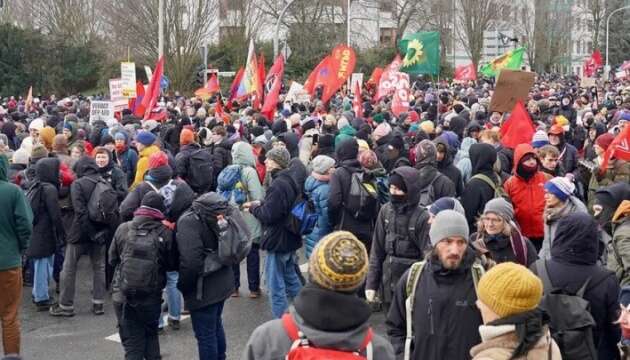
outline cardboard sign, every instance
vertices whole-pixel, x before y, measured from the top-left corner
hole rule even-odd
[[[112,101],[92,101],[90,109],[90,116],[89,118],[91,124],[95,121],[100,120],[107,122],[109,120],[114,119],[114,105]]]
[[[589,88],[595,86],[597,86],[597,79],[595,78],[584,77],[581,79],[580,86],[580,87],[585,88]]]
[[[286,96],[286,99],[291,101],[295,103],[301,103],[310,101],[310,96],[304,89],[303,85],[296,82],[292,82]]]
[[[113,104],[115,111],[121,111],[128,107],[128,102],[127,98],[123,96],[122,87],[122,79],[110,79],[109,82],[110,99]]]
[[[502,69],[500,72],[496,83],[495,90],[491,99],[490,110],[498,112],[508,112],[512,110],[519,99],[525,103],[526,103],[530,90],[534,83],[535,73],[523,71]]]
[[[121,72],[122,90],[123,96],[128,98],[132,98],[136,97],[136,74],[135,63],[131,62],[121,62]]]
[[[351,88],[354,93],[355,86],[355,82],[359,84],[359,88],[362,88],[364,75],[363,73],[353,73],[351,79]]]

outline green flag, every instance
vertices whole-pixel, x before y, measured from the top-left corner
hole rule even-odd
[[[419,32],[412,34],[408,34],[400,40],[398,46],[400,53],[404,55],[401,66],[400,71],[413,74],[423,74],[438,75],[440,67],[440,53],[439,49],[440,41],[440,36],[438,32]]]
[[[494,59],[489,63],[482,66],[480,71],[484,76],[489,77],[493,77],[497,76],[499,71],[502,69],[519,70],[522,64],[523,60],[523,56],[525,51],[525,47],[520,47],[510,51]]]

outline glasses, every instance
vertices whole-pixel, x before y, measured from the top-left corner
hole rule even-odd
[[[486,217],[482,217],[482,221],[485,223],[498,224],[502,223],[503,220],[500,218]]]

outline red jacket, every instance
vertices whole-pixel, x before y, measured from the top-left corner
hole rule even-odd
[[[515,219],[521,228],[523,235],[529,238],[539,238],[544,236],[543,217],[543,213],[545,204],[544,195],[544,186],[546,178],[543,172],[537,171],[535,175],[528,180],[524,179],[518,175],[516,170],[520,161],[528,153],[537,154],[530,144],[521,144],[516,147],[514,159],[513,175],[504,183],[504,189],[511,199],[515,213]]]

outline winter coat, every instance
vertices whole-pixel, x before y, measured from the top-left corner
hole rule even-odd
[[[307,284],[296,297],[294,305],[289,308],[289,312],[300,330],[314,347],[347,351],[355,351],[359,349],[369,327],[369,319],[371,311],[365,301],[353,294],[344,294],[322,289],[312,284]],[[241,358],[243,360],[279,360],[284,359],[291,348],[293,342],[288,336],[281,319],[268,321],[256,328],[250,337]],[[391,360],[395,359],[392,347],[388,340],[374,332],[372,340],[373,359]]]
[[[328,181],[323,181],[315,179],[313,176],[309,176],[306,181],[305,186],[305,192],[310,200],[312,201],[318,216],[317,221],[313,230],[305,239],[305,250],[306,256],[308,259],[318,241],[333,230],[329,220],[328,205],[329,192],[330,188]]]
[[[478,328],[483,342],[471,348],[470,353],[474,360],[513,360],[512,355],[519,344],[518,337],[515,325],[500,325],[496,326],[488,325],[483,325]],[[516,360],[561,360],[562,358],[558,346],[551,337],[548,327],[545,327],[544,334],[527,354],[525,357],[513,358]]]
[[[300,140],[298,145],[299,151],[299,158],[303,163],[306,167],[310,163],[313,147],[314,147],[313,142],[313,135],[319,135],[319,129],[313,128],[306,131]]]
[[[224,266],[203,278],[201,299],[197,299],[197,292],[198,278],[203,271],[204,259],[204,248],[217,249],[218,245],[217,237],[219,230],[216,218],[218,214],[224,214],[227,209],[227,203],[219,194],[211,192],[203,195],[194,201],[190,211],[184,213],[177,222],[176,242],[179,255],[179,278],[177,287],[182,293],[189,310],[196,310],[223,301],[228,298],[234,290],[234,277],[232,266]]]
[[[126,177],[123,171],[119,167],[114,164],[114,161],[110,153],[110,160],[109,164],[102,168],[99,168],[99,172],[102,177],[109,183],[117,194],[118,202],[122,202],[125,198],[127,194],[128,190]]]
[[[472,138],[468,137],[463,139],[460,150],[459,149],[457,157],[458,161],[455,165],[459,170],[462,176],[463,184],[467,183],[472,175],[472,164],[469,153],[470,147],[477,142]]]
[[[34,214],[33,225],[33,230],[30,243],[26,253],[28,257],[36,259],[48,257],[54,254],[57,246],[63,243],[65,235],[64,229],[62,225],[61,212],[58,195],[60,161],[55,158],[46,158],[39,160],[36,166],[36,173],[35,178],[41,187],[38,191],[40,195],[32,205]]]
[[[161,303],[162,297],[162,292],[161,290],[144,298],[136,299],[127,299],[120,289],[120,265],[123,260],[122,257],[126,247],[130,241],[130,231],[140,229],[159,233],[159,258],[157,259],[159,268],[158,273],[158,279],[159,289],[163,289],[166,285],[166,271],[177,271],[178,265],[178,255],[173,232],[160,221],[146,216],[136,216],[133,220],[123,223],[117,228],[112,242],[108,250],[108,260],[110,265],[115,268],[112,285],[112,300],[119,303],[130,302],[136,303],[140,302],[145,304],[152,303]]]
[[[544,184],[546,181],[545,175],[538,170],[528,181],[518,175],[516,170],[522,158],[527,154],[531,153],[535,154],[535,150],[528,144],[522,144],[516,147],[513,174],[503,185],[506,192],[510,198],[514,208],[514,218],[519,225],[523,234],[529,238],[541,238],[544,234],[543,224],[544,198]]]
[[[429,227],[429,212],[419,206],[420,195],[419,182],[419,173],[411,167],[396,168],[393,173],[400,175],[403,179],[407,188],[407,195],[404,203],[395,203],[389,202],[381,208],[376,222],[371,249],[368,274],[366,284],[366,289],[377,290],[383,285],[383,301],[391,304],[391,298],[399,279],[412,264],[423,259],[425,250],[430,246],[428,237]],[[410,234],[410,227],[415,227],[414,234]]]
[[[387,160],[387,148],[389,143],[392,139],[394,135],[394,134],[390,133],[385,136],[382,137],[376,141],[376,147],[374,148],[374,152],[375,152],[380,163],[384,164]]]
[[[541,250],[540,249],[539,257],[548,261],[551,257],[551,248],[557,233],[558,223],[561,218],[575,212],[580,212],[587,213],[587,208],[580,200],[573,196],[571,196],[561,208],[554,209],[552,210],[547,208],[543,214],[544,222],[544,237]]]
[[[218,175],[223,169],[232,163],[231,152],[232,142],[226,139],[217,144],[211,144],[208,148],[212,156],[214,178],[212,183],[217,184]]]
[[[201,149],[201,145],[194,143],[190,144],[181,146],[180,150],[177,154],[175,158],[175,175],[179,177],[188,183],[189,181],[188,177],[190,164],[190,158],[193,153]],[[198,193],[204,193],[205,191],[201,192],[197,189],[192,189]]]
[[[247,201],[260,201],[264,199],[265,195],[265,191],[259,179],[258,174],[255,168],[256,164],[256,160],[251,145],[245,142],[237,142],[232,146],[231,155],[233,165],[241,165],[241,180],[245,187],[247,192]],[[254,242],[259,243],[262,232],[262,228],[260,222],[249,212],[245,211],[241,211],[243,218],[249,229]]]
[[[121,169],[125,174],[127,181],[128,186],[132,185],[135,177],[136,172],[136,168],[138,160],[138,155],[136,151],[132,148],[127,147],[122,153],[117,153],[116,155]]]
[[[15,268],[21,266],[21,254],[28,248],[31,235],[33,228],[32,224],[33,216],[31,209],[25,196],[21,189],[8,181],[7,174],[9,164],[6,157],[0,155],[0,196],[3,206],[0,207],[0,271]]]
[[[144,179],[144,177],[149,167],[149,158],[151,155],[160,151],[160,148],[156,145],[151,145],[141,150],[139,154],[139,158],[136,165],[136,170],[134,180],[130,188],[133,189],[141,183]]]
[[[514,156],[515,158],[514,150],[509,148],[504,147],[500,145],[496,148],[497,156],[498,161],[499,159],[501,173],[509,176],[512,172],[514,165],[515,161]]]
[[[546,262],[549,277],[554,288],[561,288],[571,293],[577,292],[583,285],[587,279],[592,278],[584,294],[584,299],[590,302],[590,312],[596,322],[596,326],[593,332],[595,345],[598,349],[600,359],[618,359],[618,351],[616,345],[620,337],[620,330],[618,324],[614,324],[618,317],[618,299],[620,288],[614,273],[596,264],[599,258],[598,251],[599,243],[596,222],[586,213],[574,213],[565,217],[558,226],[557,233],[551,248],[551,259]],[[529,268],[536,273],[536,263]]]
[[[421,192],[431,185],[432,187],[432,194],[429,194],[430,198],[434,201],[442,197],[456,197],[456,186],[448,177],[438,171],[434,163],[416,163],[415,166],[419,170],[420,178],[419,183]]]
[[[456,153],[457,149],[453,149],[449,144],[444,138],[440,136],[435,141],[436,144],[441,144],[445,146],[447,150],[442,161],[438,161],[437,166],[438,171],[448,177],[452,181],[455,186],[456,196],[458,197],[462,195],[463,189],[463,184],[462,175],[458,168],[453,164],[454,153]],[[435,198],[436,200],[439,198]]]
[[[559,160],[563,173],[567,174],[568,173],[573,173],[577,169],[578,161],[578,156],[577,149],[573,145],[566,143],[559,148],[560,153]]]
[[[495,181],[496,186],[501,186],[498,175],[494,171],[494,164],[497,159],[497,154],[493,146],[488,144],[474,144],[470,146],[471,174],[471,179],[465,184],[461,199],[461,203],[464,208],[467,221],[471,232],[476,231],[477,227],[477,219],[483,211],[486,203],[495,197],[495,191],[489,184],[482,180],[474,177],[474,175],[481,174],[486,176]]]
[[[613,217],[613,233],[612,240],[609,244],[608,258],[607,267],[616,273],[618,279],[622,287],[630,285],[630,204],[630,200],[624,200],[617,211],[618,217]]]
[[[599,173],[599,166],[595,168],[591,176],[588,186],[588,208],[591,209],[594,203],[595,197],[595,193],[602,188],[612,185],[615,183],[630,183],[630,162],[618,159],[614,159],[609,162],[607,171],[603,175]]]
[[[418,282],[415,294],[413,313],[413,341],[410,359],[419,360],[470,359],[469,349],[481,342],[478,329],[482,322],[481,314],[475,305],[477,298],[471,268],[475,259],[474,252],[468,248],[459,268],[454,270],[446,270],[434,255],[429,258]],[[406,312],[405,308],[406,294],[406,285],[409,272],[407,270],[396,286],[396,290],[386,321],[387,331],[397,356],[403,355],[406,333]]]

